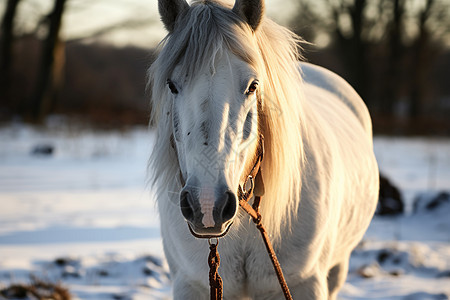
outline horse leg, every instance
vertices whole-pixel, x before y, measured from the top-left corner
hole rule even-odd
[[[292,286],[288,284],[293,299],[298,299],[319,300],[324,300],[328,299],[328,294],[326,278],[327,277],[323,276],[315,275],[303,281],[296,286]],[[283,299],[278,296],[276,299]]]
[[[173,281],[173,300],[205,300],[209,299],[209,290],[203,288],[198,284],[193,283],[189,282],[186,278],[182,278],[182,276],[177,276]]]
[[[338,293],[340,289],[344,284],[345,283],[348,271],[348,264],[349,264],[348,260],[346,260],[342,262],[337,264],[329,270],[328,277],[328,281],[329,299],[332,300],[336,299]]]

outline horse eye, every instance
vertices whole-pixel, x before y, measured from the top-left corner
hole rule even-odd
[[[247,90],[245,94],[248,95],[249,95],[253,94],[256,90],[258,86],[259,82],[256,80],[254,80],[250,85]]]
[[[167,82],[166,82],[172,94],[178,94],[178,91],[174,83],[169,79],[167,79]]]

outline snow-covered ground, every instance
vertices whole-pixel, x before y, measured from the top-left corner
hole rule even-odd
[[[170,299],[170,281],[163,255],[158,220],[153,197],[146,184],[146,164],[152,145],[153,133],[144,128],[135,128],[119,132],[95,132],[62,126],[51,126],[43,130],[20,125],[12,125],[0,129],[0,289],[12,283],[27,282],[31,276],[61,282],[68,287],[76,299]],[[353,253],[347,282],[340,294],[340,299],[449,299],[450,292],[450,204],[434,211],[411,214],[413,199],[417,194],[427,191],[450,190],[450,139],[414,139],[377,137],[375,141],[375,150],[381,169],[393,183],[400,187],[407,201],[407,215],[395,218],[376,217],[360,246]],[[44,153],[47,145],[53,147],[52,155],[32,154],[38,145]]]

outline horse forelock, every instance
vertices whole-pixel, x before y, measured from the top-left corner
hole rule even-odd
[[[164,86],[165,80],[170,77],[176,66],[178,66],[180,74],[184,75],[187,82],[194,77],[192,74],[196,74],[205,68],[214,69],[214,63],[217,56],[227,50],[232,52],[242,60],[252,65],[256,65],[254,58],[258,55],[254,52],[253,47],[249,47],[245,42],[251,40],[248,36],[252,32],[239,17],[230,10],[212,1],[203,1],[199,2],[194,2],[191,7],[180,16],[173,32],[167,35],[161,44],[161,51],[155,63],[157,65],[158,73],[155,78],[155,84],[159,87]]]
[[[224,51],[229,51],[260,72],[261,91],[263,104],[260,128],[265,138],[266,152],[263,164],[263,175],[266,187],[266,194],[262,202],[262,214],[267,228],[276,240],[284,225],[289,225],[298,207],[301,182],[300,172],[303,162],[302,134],[303,130],[301,79],[298,67],[298,37],[288,30],[267,19],[263,19],[261,25],[255,33],[236,15],[229,9],[220,5],[214,1],[200,1],[194,3],[178,20],[173,32],[166,37],[161,44],[160,54],[149,71],[150,85],[152,97],[152,119],[157,127],[157,140],[148,166],[156,176],[153,180],[157,187],[157,193],[165,193],[181,188],[181,184],[178,180],[179,167],[175,151],[170,145],[170,137],[172,133],[171,102],[167,91],[166,82],[177,65],[188,81],[198,72],[206,68],[214,68],[214,59]]]

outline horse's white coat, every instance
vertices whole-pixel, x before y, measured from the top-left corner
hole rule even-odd
[[[263,223],[267,226],[288,284],[295,299],[334,299],[345,280],[350,254],[365,232],[375,209],[378,190],[378,171],[372,148],[371,123],[367,109],[355,91],[340,77],[322,68],[304,63],[296,64],[296,38],[289,31],[264,18],[255,34],[231,12],[213,3],[203,1],[192,5],[163,45],[160,55],[150,70],[150,83],[152,94],[153,117],[158,133],[150,164],[157,176],[154,180],[157,191],[164,248],[173,279],[174,299],[208,299],[208,242],[192,237],[179,208],[180,170],[184,178],[197,177],[204,227],[214,226],[212,188],[223,181],[235,191],[246,175],[256,149],[258,126],[265,137],[265,156],[262,169],[266,192],[262,200]],[[220,274],[224,280],[224,299],[282,299],[282,294],[259,233],[247,215],[239,210],[227,235],[221,239],[218,247],[221,257]],[[245,91],[253,79],[260,79],[258,93],[245,97]],[[167,77],[176,83],[179,93],[172,96],[165,84]],[[263,109],[259,114],[255,95],[261,95]],[[175,138],[176,152],[171,146],[171,135]]]

